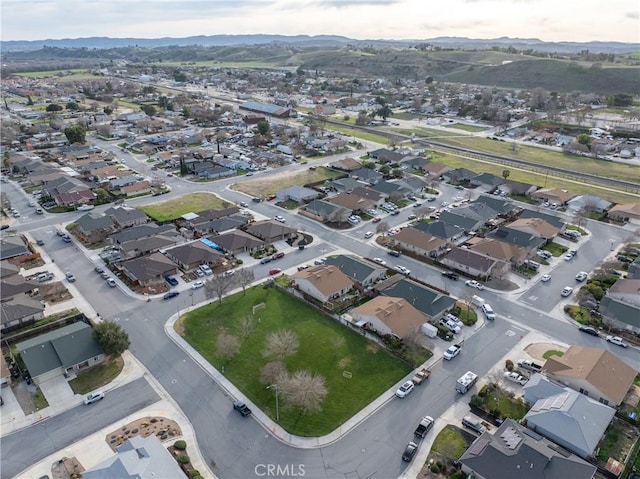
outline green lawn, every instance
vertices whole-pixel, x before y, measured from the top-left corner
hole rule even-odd
[[[466,449],[465,441],[461,434],[452,425],[447,425],[438,435],[435,439],[431,450],[451,459],[456,460],[460,458]]]
[[[516,420],[516,421],[521,419],[525,416],[529,409],[524,401],[513,398],[506,392],[500,389],[492,388],[484,397],[477,395],[482,401],[482,408],[490,412],[497,409],[499,411],[502,418],[510,418]]]
[[[296,408],[288,407],[280,397],[280,425],[290,433],[302,436],[321,436],[334,430],[410,372],[409,367],[360,335],[278,289],[257,286],[224,299],[221,305],[217,302],[185,314],[184,337],[201,354],[271,418],[275,418],[275,393],[260,382],[260,368],[270,360],[263,356],[266,335],[277,330],[289,329],[297,335],[300,345],[297,353],[284,360],[289,372],[306,369],[325,377],[328,392],[320,412],[304,414]],[[216,356],[216,338],[221,331],[234,335],[242,340],[239,354],[229,361]],[[267,308],[258,312],[254,318],[254,331],[247,335],[241,335],[237,325],[241,319],[252,316],[252,306],[264,302]]]
[[[547,244],[540,248],[540,249],[545,250],[551,253],[554,257],[558,257],[564,254],[567,250],[568,249],[564,246],[554,242]]]
[[[388,138],[384,136],[366,132],[361,130],[352,128],[346,125],[342,127],[331,124],[326,126],[326,129],[341,132],[347,135],[349,135],[362,140],[374,142],[384,145],[388,144]]]
[[[488,127],[482,126],[464,124],[458,123],[453,123],[455,124],[447,125],[448,128],[452,128],[470,132],[477,132],[484,131],[488,129]]]
[[[548,350],[543,354],[543,358],[546,359],[548,359],[553,356],[555,356],[562,357],[564,354],[564,352],[557,350]]]
[[[192,193],[167,201],[140,207],[148,215],[157,221],[167,221],[175,219],[187,213],[203,211],[209,209],[221,209],[232,205],[219,197],[210,193]]]
[[[77,377],[69,381],[69,385],[75,394],[86,394],[99,388],[111,382],[119,375],[123,368],[124,362],[120,357],[114,360],[109,360],[102,364],[93,367],[77,375]]]
[[[37,410],[40,410],[45,408],[49,406],[49,404],[39,387],[37,387],[35,392],[32,394],[32,398],[35,406]]]

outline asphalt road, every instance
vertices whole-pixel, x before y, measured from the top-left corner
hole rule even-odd
[[[2,450],[0,469],[2,478],[10,478],[48,456],[128,416],[158,401],[159,397],[144,377],[107,392],[103,400],[88,406],[81,405],[40,423],[0,438],[0,446]]]

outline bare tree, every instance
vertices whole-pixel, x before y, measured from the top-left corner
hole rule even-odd
[[[240,348],[240,343],[237,337],[223,332],[218,335],[216,342],[216,355],[222,358],[231,359],[239,352]]]
[[[385,221],[380,221],[376,226],[376,233],[382,233],[388,230],[389,228],[389,226],[387,222]]]
[[[350,214],[349,210],[343,207],[339,207],[332,211],[327,217],[327,221],[331,223],[336,223],[345,222]]]
[[[290,330],[280,330],[270,334],[267,338],[266,344],[266,348],[264,352],[264,356],[277,358],[281,360],[288,356],[295,354],[297,352],[299,345],[299,341],[295,333]]]
[[[286,377],[287,373],[285,364],[281,361],[270,361],[263,366],[260,371],[260,382],[267,385],[276,384],[280,385]]]
[[[234,276],[236,281],[242,288],[245,294],[246,287],[252,283],[255,279],[254,271],[246,268],[242,268],[237,271]]]
[[[231,277],[225,277],[222,275],[214,275],[210,280],[205,282],[205,294],[208,299],[211,299],[217,297],[220,303],[222,302],[222,298],[230,288],[232,284]]]
[[[321,410],[321,405],[328,392],[326,386],[324,377],[306,370],[299,370],[285,379],[280,386],[284,400],[290,405],[299,407],[305,412],[315,412]]]
[[[243,338],[247,338],[255,329],[254,325],[253,316],[247,316],[239,321],[238,325],[239,333]]]

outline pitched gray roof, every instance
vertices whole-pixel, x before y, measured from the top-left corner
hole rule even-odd
[[[363,283],[371,274],[377,271],[385,270],[386,268],[376,266],[352,255],[338,255],[336,256],[330,256],[325,258],[325,264],[335,266],[343,273],[350,278],[359,283]]]
[[[141,220],[147,220],[148,216],[141,210],[135,208],[113,207],[105,210],[105,216],[111,217],[119,224],[126,224],[130,222],[135,222]]]
[[[419,222],[411,227],[413,228],[436,237],[448,240],[463,233],[463,229],[457,226],[446,223],[443,221],[436,221],[429,223]]]
[[[532,210],[528,209],[524,209],[518,217],[522,219],[533,218],[540,218],[544,220],[548,223],[557,228],[561,229],[565,226],[565,222],[560,218],[556,216],[542,212]]]
[[[1,322],[4,325],[13,321],[19,320],[43,311],[45,306],[39,301],[33,299],[25,295],[19,295],[9,300],[4,300],[9,297],[4,290],[4,282],[2,292],[3,300],[0,304]]]
[[[473,218],[456,213],[459,209],[459,208],[454,211],[442,211],[440,215],[440,221],[457,227],[461,228],[466,231],[472,231],[477,229],[484,224],[485,221],[482,219]]]
[[[545,243],[545,239],[527,232],[521,231],[504,226],[500,227],[488,235],[488,237],[497,239],[523,248],[536,249]]]
[[[130,227],[118,233],[115,233],[109,236],[110,240],[114,243],[121,244],[125,242],[139,239],[156,235],[172,232],[176,232],[174,225],[170,224],[159,226],[153,223]]]
[[[632,304],[624,302],[608,296],[606,296],[601,300],[600,309],[604,317],[613,319],[629,325],[633,327],[637,330],[640,329],[640,308]]]
[[[18,256],[31,254],[26,245],[20,236],[14,236],[12,237],[3,237],[0,241],[0,260],[12,258]]]
[[[403,298],[413,306],[431,318],[440,316],[452,307],[456,302],[455,298],[448,296],[411,280],[404,278],[380,291],[382,295],[389,297],[394,297]]]
[[[97,231],[111,229],[114,225],[112,218],[108,216],[103,216],[96,213],[87,213],[76,220],[75,222],[85,233],[89,233],[93,231]]]
[[[92,328],[84,322],[77,322],[22,342],[16,345],[32,377],[36,377],[54,369],[61,367],[68,368],[100,355],[102,351],[97,343],[92,337]]]

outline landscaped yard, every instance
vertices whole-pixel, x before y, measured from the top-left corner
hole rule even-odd
[[[554,257],[558,257],[564,254],[568,249],[567,247],[554,242],[547,244],[540,248],[540,249],[545,250],[551,253]]]
[[[611,457],[621,462],[624,462],[631,449],[635,444],[638,439],[637,432],[632,425],[618,419],[614,418],[609,426],[601,443],[597,458],[599,462],[604,463]]]
[[[451,459],[456,460],[460,458],[466,449],[466,444],[463,437],[456,428],[448,424],[438,435],[435,439],[431,450]]]
[[[211,193],[192,193],[167,201],[140,207],[142,210],[156,221],[167,221],[175,219],[187,213],[202,211],[209,209],[220,209],[231,206],[232,204]]]
[[[77,377],[68,382],[75,394],[86,394],[95,390],[113,381],[123,369],[124,363],[123,359],[121,357],[114,359],[105,361],[105,363],[97,365],[89,369],[78,374]]]
[[[288,173],[284,172],[265,179],[259,176],[234,184],[232,188],[254,197],[264,197],[268,195],[295,185],[303,186],[307,184],[319,182],[339,176],[340,174],[323,167],[319,167],[313,170],[308,169],[303,171],[292,173]]]
[[[471,402],[488,412],[492,413],[499,412],[500,418],[510,418],[516,420],[520,420],[525,416],[529,409],[521,398],[515,399],[512,394],[497,387],[488,384],[484,386],[477,395],[472,396]]]
[[[260,370],[270,360],[263,355],[268,334],[285,329],[293,331],[299,340],[298,352],[283,359],[289,373],[305,369],[325,377],[328,393],[319,412],[305,414],[300,409],[288,407],[280,396],[279,424],[290,433],[305,436],[320,436],[331,432],[409,373],[409,367],[360,335],[276,288],[266,288],[259,285],[224,299],[221,305],[217,302],[185,314],[183,325],[185,339],[263,411],[272,418],[276,417],[274,391],[260,381]],[[219,357],[216,353],[217,338],[222,331],[241,340],[238,354],[230,360]],[[252,331],[240,333],[240,323],[247,318],[252,318]],[[252,315],[253,305],[265,303],[266,308]]]
[[[543,354],[543,357],[544,359],[548,359],[553,356],[561,357],[565,354],[564,353],[563,351],[555,350],[552,349],[547,351]]]

